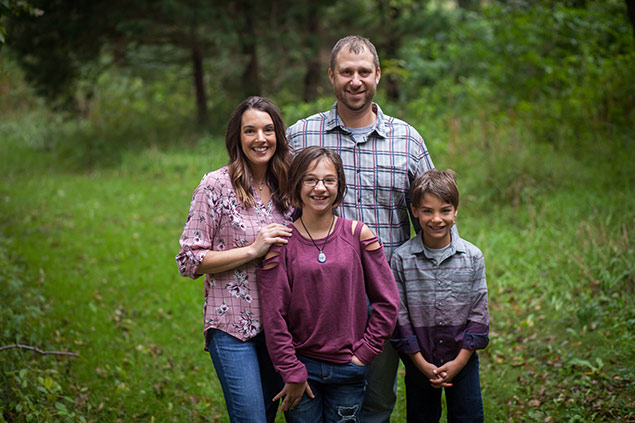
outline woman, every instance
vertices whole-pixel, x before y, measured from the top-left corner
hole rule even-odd
[[[204,330],[206,345],[222,387],[230,420],[234,422],[274,422],[278,404],[272,400],[283,384],[273,368],[266,350],[261,320],[262,308],[257,285],[256,272],[260,258],[266,254],[272,244],[285,244],[292,230],[285,225],[291,221],[288,197],[281,188],[281,183],[287,180],[290,153],[280,112],[270,100],[259,97],[249,97],[236,108],[227,126],[226,147],[230,158],[228,165],[205,175],[194,192],[187,221],[180,241],[181,249],[176,258],[181,275],[195,279],[205,274]]]
[[[364,394],[367,367],[380,351],[394,329],[398,310],[399,296],[393,276],[377,238],[365,224],[335,216],[333,211],[343,199],[346,185],[341,159],[335,152],[319,147],[308,147],[293,160],[290,170],[290,195],[293,206],[302,207],[302,216],[293,223],[293,232],[286,245],[272,246],[258,274],[263,303],[267,304],[263,312],[267,346],[273,362],[285,382],[284,388],[275,398],[284,398],[281,406],[288,422],[316,422],[357,421]],[[368,314],[367,297],[373,312]]]

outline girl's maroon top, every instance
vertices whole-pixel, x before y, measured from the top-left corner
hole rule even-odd
[[[327,262],[321,263],[316,260],[319,252],[314,243],[294,229],[287,245],[271,247],[280,254],[264,261],[263,267],[276,263],[274,268],[257,270],[263,308],[263,321],[268,349],[273,362],[286,383],[300,383],[307,380],[307,373],[304,366],[298,359],[296,354],[333,363],[349,363],[353,354],[367,365],[377,356],[394,329],[398,312],[399,296],[394,278],[381,247],[370,251],[365,248],[376,241],[377,237],[360,242],[360,236],[363,224],[358,221],[353,234],[353,221],[339,217],[324,249]],[[314,240],[320,248],[324,243],[324,238]],[[367,297],[373,310],[369,315]]]

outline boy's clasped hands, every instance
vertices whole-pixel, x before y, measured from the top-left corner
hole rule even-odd
[[[453,360],[447,362],[440,367],[437,366],[425,360],[420,353],[415,354],[411,356],[417,367],[427,377],[434,388],[451,387],[453,378],[465,367],[471,355],[471,351],[462,349],[458,356]],[[418,357],[413,357],[418,354]]]

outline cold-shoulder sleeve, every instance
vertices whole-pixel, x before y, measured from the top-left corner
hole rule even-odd
[[[394,278],[384,254],[383,246],[372,250],[365,249],[378,240],[376,236],[361,242],[360,252],[364,273],[366,291],[372,310],[363,338],[353,346],[353,353],[361,360],[366,363],[370,363],[381,351],[384,343],[388,340],[394,329],[397,319],[399,300],[399,296]]]
[[[286,261],[286,250],[284,246],[275,245],[270,248],[270,253],[280,253],[264,260],[263,265],[257,272],[261,299],[263,307],[263,323],[268,351],[275,368],[281,375],[285,383],[302,383],[309,378],[304,364],[298,360],[293,344],[293,340],[286,321],[291,295],[291,286],[288,276]]]
[[[193,194],[187,219],[183,232],[180,238],[180,250],[176,257],[176,261],[181,275],[195,279],[202,275],[197,273],[197,269],[207,253],[211,250],[215,233],[220,223],[219,205],[221,196],[221,189],[215,182],[211,172],[204,176]]]

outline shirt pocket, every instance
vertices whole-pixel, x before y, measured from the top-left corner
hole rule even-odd
[[[387,207],[396,207],[405,205],[406,193],[409,186],[408,181],[407,165],[405,160],[402,162],[397,162],[394,166],[377,165],[375,172],[375,184],[376,200],[379,205]]]
[[[469,302],[471,298],[472,289],[472,285],[474,277],[474,272],[469,269],[460,269],[453,272],[451,276],[452,296],[456,301],[461,302]]]

